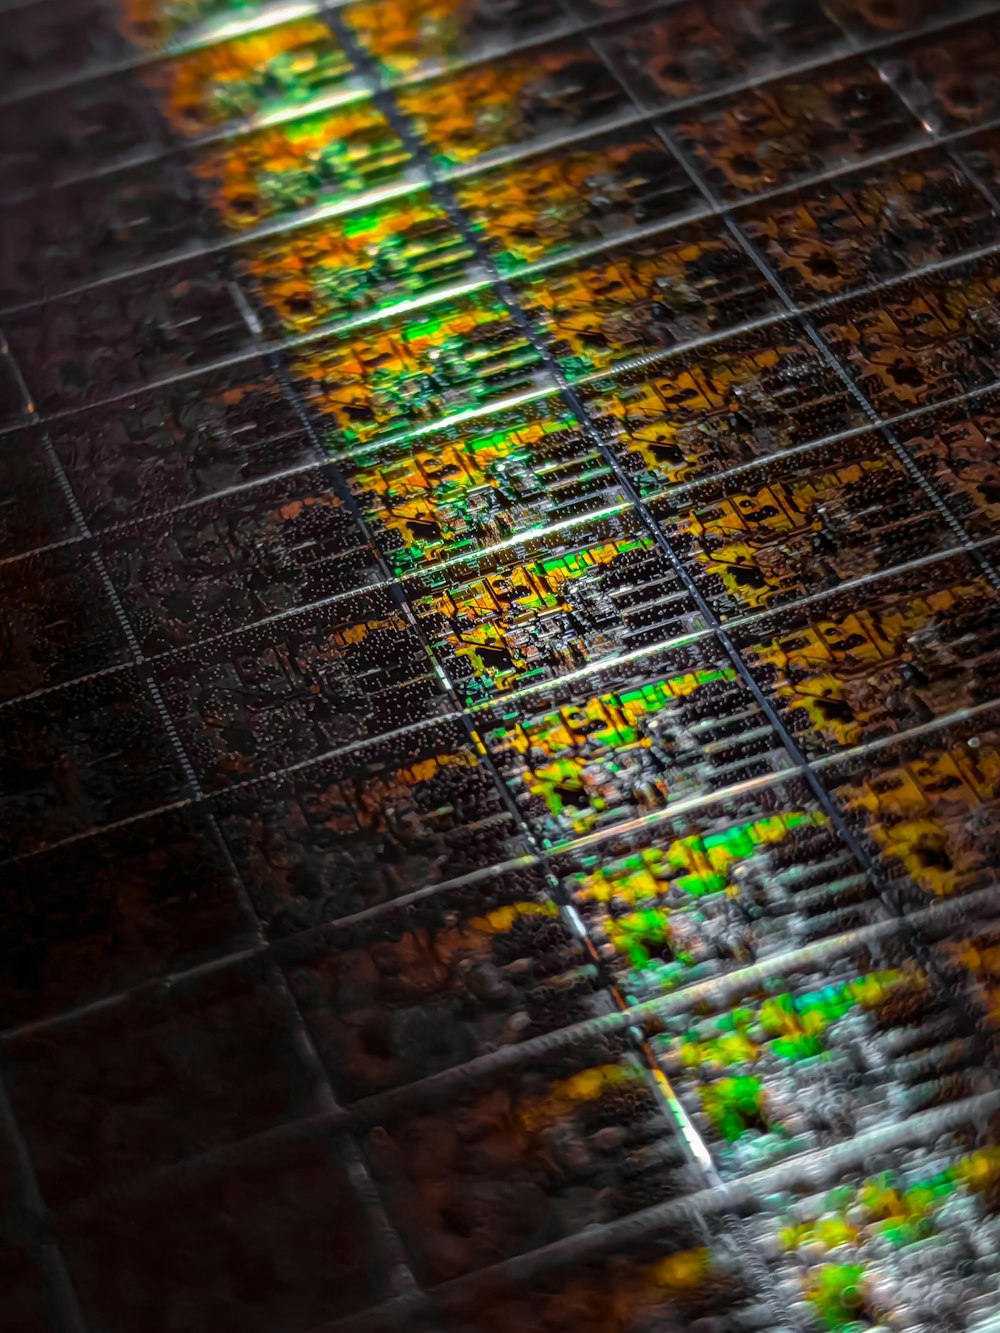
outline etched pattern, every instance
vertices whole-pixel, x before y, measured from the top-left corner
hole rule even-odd
[[[0,1285],[17,1333],[527,1333],[990,1332],[1000,1313],[1000,943],[996,869],[1000,856],[1000,470],[1000,69],[994,0],[558,0],[332,0],[42,0],[4,6],[0,147],[0,816]]]

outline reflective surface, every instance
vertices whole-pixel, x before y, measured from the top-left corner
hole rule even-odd
[[[1000,52],[995,5],[798,0],[231,4],[39,0],[6,7],[0,123],[0,603],[0,877],[5,926],[0,954],[0,1276],[18,1333],[335,1333],[676,1333],[988,1333],[999,1325],[1000,1098],[994,1037],[1000,979],[1000,749],[997,393],[1000,389]]]

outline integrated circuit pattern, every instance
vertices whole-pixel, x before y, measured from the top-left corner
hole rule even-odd
[[[0,840],[0,1280],[16,1333],[991,1333],[1000,1325],[1000,529],[1000,12],[991,0],[301,0],[5,0],[0,129]]]

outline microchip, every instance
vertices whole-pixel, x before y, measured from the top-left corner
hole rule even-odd
[[[995,1052],[1000,1002],[1000,543],[1000,21],[990,0],[216,0],[6,0],[0,73],[0,1028],[0,1278],[12,1328],[275,1333],[917,1333],[989,1333],[1000,1317],[1000,1089]]]

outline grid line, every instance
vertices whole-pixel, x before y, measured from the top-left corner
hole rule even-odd
[[[494,706],[488,703],[447,712],[341,746],[261,774],[233,781],[219,791],[165,803],[131,816],[94,827],[0,860],[0,865],[13,865],[43,854],[175,810],[214,804],[230,794],[280,782],[293,774],[319,766],[329,760],[363,752],[373,744],[416,736],[446,722],[468,719],[474,727],[478,716]],[[843,582],[834,589],[807,594],[782,608],[793,612],[838,594],[947,562],[962,554],[957,548],[948,548],[888,569]],[[714,630],[707,628],[677,637],[662,639],[632,652],[601,660],[560,677],[561,681],[598,677],[611,666],[641,661],[670,648],[713,641]],[[126,674],[132,667],[127,662],[0,703],[0,717],[4,711],[89,681]],[[317,602],[230,632],[145,659],[148,664],[190,653],[209,643],[237,639],[249,628],[259,628],[302,611],[314,610]],[[911,734],[914,728],[893,734],[887,741],[869,738],[849,750],[811,759],[813,766],[837,760],[848,754],[859,757]],[[550,688],[549,684],[520,686],[502,697],[503,704],[517,706]],[[726,622],[729,630],[742,629],[767,620],[774,613],[766,608],[737,616]],[[961,709],[925,725],[947,724],[966,715]],[[978,547],[994,549],[1000,541],[1000,535],[979,539]],[[375,589],[371,586],[340,595],[337,600]],[[1000,696],[981,705],[987,709],[994,708],[1000,701]],[[710,793],[710,799],[729,790],[725,786]],[[391,585],[386,583],[374,586],[383,591]]]
[[[756,681],[725,627],[711,607],[628,476],[592,424],[586,405],[561,371],[544,340],[538,334],[510,284],[502,276],[446,184],[438,177],[433,162],[425,156],[425,168],[443,203],[468,241],[476,246],[482,263],[491,273],[495,290],[532,342],[565,401],[582,425],[592,445],[601,453],[680,582],[792,760],[795,767],[801,769],[815,798],[891,913],[897,916],[905,934],[910,935],[907,919],[871,853],[854,834],[824,783],[813,771],[806,756]],[[386,118],[399,127],[400,137],[411,141],[415,158],[422,147],[388,90],[383,87],[377,96],[384,97]],[[953,995],[925,941],[914,936],[910,941],[919,960],[933,977],[950,1003]],[[976,1032],[977,1018],[960,1005],[962,1025],[970,1032]],[[346,48],[347,40],[333,14],[330,20]]]
[[[88,680],[137,668],[185,776],[189,796],[174,806],[198,809],[211,828],[239,892],[245,916],[256,924],[256,943],[240,955],[231,954],[179,975],[229,967],[235,956],[261,958],[271,993],[277,994],[292,1021],[297,1050],[325,1091],[325,1124],[346,1131],[339,1140],[348,1156],[353,1191],[368,1215],[384,1219],[383,1240],[391,1253],[391,1289],[385,1307],[401,1310],[410,1302],[470,1288],[486,1274],[528,1275],[573,1257],[595,1253],[612,1240],[633,1239],[654,1234],[670,1221],[695,1212],[703,1235],[709,1236],[708,1220],[715,1212],[725,1215],[725,1236],[746,1241],[739,1259],[759,1294],[769,1303],[776,1323],[786,1316],[789,1324],[802,1327],[798,1313],[784,1310],[772,1274],[742,1219],[739,1205],[753,1197],[754,1189],[775,1188],[820,1163],[830,1170],[843,1161],[856,1161],[876,1144],[909,1141],[924,1133],[952,1124],[973,1105],[980,1110],[1000,1106],[1000,1095],[994,1091],[935,1113],[924,1113],[900,1126],[865,1132],[856,1142],[798,1156],[788,1165],[754,1172],[733,1184],[725,1184],[710,1153],[669,1084],[661,1101],[678,1123],[680,1138],[707,1187],[676,1205],[662,1205],[642,1210],[622,1223],[612,1223],[447,1282],[427,1285],[420,1290],[405,1253],[406,1243],[390,1230],[381,1191],[366,1162],[360,1136],[371,1116],[405,1103],[407,1096],[423,1087],[425,1079],[343,1109],[337,1102],[333,1084],[280,964],[283,957],[306,938],[317,939],[323,932],[346,928],[357,919],[382,916],[404,904],[438,896],[471,879],[481,883],[505,867],[495,864],[458,879],[440,881],[395,900],[276,941],[267,941],[263,922],[214,812],[217,799],[235,790],[256,791],[292,772],[320,764],[327,755],[316,756],[269,774],[256,776],[206,794],[157,680],[154,664],[180,653],[190,653],[205,644],[232,639],[253,629],[354,595],[379,590],[388,591],[413,630],[450,710],[446,714],[330,752],[334,755],[365,747],[386,736],[431,729],[444,715],[461,723],[469,740],[480,747],[483,768],[489,775],[503,806],[530,851],[522,861],[544,869],[549,893],[588,951],[604,991],[614,1002],[616,1012],[572,1025],[553,1034],[507,1048],[430,1079],[443,1079],[434,1086],[458,1086],[466,1079],[527,1060],[531,1053],[550,1050],[578,1039],[585,1032],[639,1028],[632,1046],[643,1060],[655,1091],[663,1094],[662,1073],[641,1029],[645,1019],[691,999],[692,989],[685,986],[677,995],[633,1006],[619,995],[614,978],[556,875],[557,858],[584,842],[599,847],[624,831],[630,821],[621,821],[584,838],[547,845],[530,823],[477,728],[483,708],[463,703],[457,684],[439,660],[411,603],[408,578],[393,572],[350,485],[324,445],[314,422],[282,359],[283,352],[329,334],[330,327],[299,339],[269,343],[243,287],[236,287],[237,305],[251,334],[253,352],[218,364],[232,365],[264,356],[309,437],[317,459],[279,475],[288,476],[319,468],[365,540],[381,573],[380,581],[263,618],[234,630],[200,639],[197,644],[144,656],[128,613],[103,556],[101,542],[113,531],[142,529],[142,522],[114,524],[95,535],[90,529],[47,431],[42,431],[48,458],[70,503],[79,536],[51,545],[84,552],[94,565],[126,639],[133,662],[78,678]],[[619,484],[626,501],[612,512],[637,516],[707,628],[683,639],[718,645],[784,750],[792,765],[760,779],[718,788],[695,799],[694,805],[708,805],[730,791],[742,791],[754,784],[773,789],[800,776],[860,871],[858,878],[871,884],[889,913],[889,919],[834,938],[835,947],[845,947],[860,936],[873,940],[884,936],[903,937],[948,1007],[958,1013],[960,1029],[978,1035],[977,1018],[960,995],[956,995],[933,950],[929,929],[943,918],[932,909],[907,915],[885,876],[880,857],[850,826],[836,797],[821,775],[830,764],[845,762],[916,735],[941,729],[995,707],[992,702],[971,710],[963,708],[887,738],[866,739],[860,745],[817,757],[808,756],[755,676],[733,637],[734,630],[768,616],[766,608],[724,622],[700,587],[649,506],[676,491],[672,488],[643,496],[594,423],[578,385],[565,376],[548,339],[519,300],[510,280],[501,274],[449,183],[460,175],[439,171],[398,105],[395,94],[379,76],[373,98],[412,150],[413,158],[424,170],[433,191],[490,276],[482,285],[499,296],[541,360],[548,381],[537,396],[561,400],[571,411],[588,441]],[[696,171],[673,149],[707,200],[708,212],[719,215],[743,251],[778,293],[787,309],[750,327],[766,328],[792,320],[805,330],[827,364],[870,418],[868,424],[836,434],[835,439],[850,439],[877,430],[885,437],[908,476],[929,498],[959,546],[795,600],[790,610],[846,588],[877,582],[907,569],[921,568],[965,555],[978,563],[995,588],[1000,586],[994,563],[985,557],[999,538],[974,539],[887,426],[886,421],[919,419],[942,410],[948,403],[937,403],[887,419],[876,411],[844,365],[782,283],[737,220],[739,209],[720,206]],[[336,12],[328,8],[322,16],[334,33],[340,35],[356,69],[378,70]],[[269,1142],[316,1127],[314,1123],[297,1122],[207,1154],[213,1160],[238,1152],[258,1138]],[[793,958],[822,958],[830,943],[829,937],[803,950],[786,949],[777,958],[769,956],[761,967],[777,969]],[[117,1004],[131,990],[12,1031],[45,1029],[77,1014]],[[237,494],[274,480],[272,476],[180,505],[162,514],[186,511],[221,494]],[[682,812],[683,801],[666,807],[650,819],[643,819],[643,826],[665,823]],[[918,272],[933,273],[969,260],[970,253],[926,266]],[[516,704],[548,686],[525,687],[513,691],[502,700]],[[827,441],[814,441],[782,451],[781,457],[799,457]],[[618,662],[596,661],[575,674],[584,680]],[[969,402],[996,389],[998,383],[957,396],[949,402]],[[623,371],[620,365],[615,371],[589,374],[585,382],[614,382]],[[718,337],[698,339],[674,351],[707,346],[735,333],[731,328]],[[57,413],[43,419],[32,407],[33,422],[68,418],[95,405]],[[604,252],[635,238],[636,232],[618,237],[586,254]],[[736,985],[741,979],[739,972],[712,979],[712,986]],[[206,367],[160,382],[177,383],[206,374]],[[543,272],[567,260],[565,256],[530,268],[530,272]],[[864,290],[880,292],[912,277],[908,275]],[[461,565],[466,557],[455,557],[434,565],[437,570]],[[487,418],[502,409],[502,404],[494,403],[474,416]],[[66,1304],[63,1320],[69,1331],[77,1314]],[[642,365],[669,363],[669,355],[643,359]],[[400,436],[387,435],[372,443],[373,449],[393,438],[411,438],[409,431]],[[632,655],[636,660],[663,647],[661,642]],[[584,524],[602,510],[574,517],[571,524]],[[364,1318],[348,1317],[343,1327],[364,1327]],[[107,826],[54,845],[64,845],[106,830]],[[142,1192],[150,1178],[142,1175],[131,1188]],[[524,536],[540,537],[562,525],[549,526]],[[28,856],[12,858],[20,863],[51,849],[51,845]],[[62,687],[53,687],[21,697],[33,699]],[[152,816],[155,812],[148,811],[121,823],[132,823]],[[683,495],[699,483],[693,481],[675,489]],[[879,50],[904,39],[893,38],[872,47]],[[642,123],[653,124],[660,112],[642,116]],[[137,390],[130,390],[104,402],[121,401]],[[659,128],[669,148],[672,142],[664,124]],[[392,312],[379,312],[369,321],[375,324]],[[977,901],[992,904],[989,889]],[[5,1106],[0,1093],[0,1124],[5,1118]],[[420,306],[447,299],[440,293]],[[717,90],[696,103],[711,101],[719,95]],[[45,1234],[47,1218],[39,1219],[40,1234]],[[735,466],[722,474],[726,478],[741,470]],[[769,77],[782,77],[796,70],[782,70]],[[845,302],[857,295],[856,291],[836,299]],[[652,236],[676,228],[654,228]],[[991,254],[1000,249],[999,244],[982,251]],[[628,89],[609,61],[611,72]],[[179,1168],[162,1168],[168,1177]],[[502,542],[483,550],[500,550]],[[816,65],[831,63],[829,55]],[[605,58],[596,41],[593,48]],[[574,251],[569,260],[583,257]],[[857,163],[843,170],[857,170]]]
[[[129,648],[131,656],[182,771],[190,794],[190,807],[199,810],[227,866],[243,915],[254,928],[258,945],[265,945],[264,930],[243,876],[223,834],[147,659],[143,656],[140,645],[101,555],[95,551],[92,557]],[[404,1255],[402,1243],[384,1211],[368,1169],[349,1137],[339,1145],[354,1192],[365,1214],[378,1227],[377,1251],[389,1255],[389,1280],[396,1296],[414,1288],[415,1280]],[[325,1102],[327,1111],[336,1114],[338,1108],[330,1077],[318,1055],[299,1008],[280,970],[263,947],[261,951],[269,987],[290,1017],[293,1042]],[[45,443],[49,460],[83,537],[94,540],[63,466],[46,434]],[[57,1277],[65,1279],[62,1303],[68,1333],[76,1333],[77,1303],[59,1246],[51,1239]],[[11,1111],[16,1143],[24,1145],[23,1132]],[[234,953],[246,957],[246,951],[229,950],[220,965],[232,964]],[[17,362],[13,363],[26,398],[31,398]],[[3,1122],[4,1105],[0,1102],[0,1126]],[[7,1097],[0,1082],[0,1096]],[[180,1168],[167,1167],[164,1174]]]
[[[497,289],[496,283],[483,279],[365,314],[346,322],[332,322],[305,333],[247,343],[241,349],[185,369],[132,383],[76,405],[42,412],[25,391],[30,417],[0,423],[0,439],[36,423],[61,423],[132,398],[180,384],[196,383],[213,374],[251,364],[262,357],[292,351],[361,329],[377,328],[388,320],[410,311],[433,310],[435,306],[456,296]],[[805,326],[809,317],[819,312],[829,313],[851,305],[860,297],[875,297],[932,274],[943,273],[1000,255],[1000,240],[923,265],[882,281],[800,307],[794,305],[728,325],[708,334],[695,336],[658,351],[640,354],[566,381],[574,390],[614,381],[626,373],[668,366],[674,358],[730,341],[743,334],[758,332],[790,323]],[[325,452],[326,461],[358,456],[383,446],[432,434],[453,423],[495,415],[506,408],[527,401],[561,396],[558,383],[538,386],[529,393],[495,399],[482,406],[458,410],[420,427],[383,433],[345,453]],[[830,440],[880,428],[890,423],[931,413],[993,391],[1000,380],[915,409],[880,417],[849,378],[845,383],[855,398],[865,402],[870,419],[866,426],[830,435]],[[612,253],[636,238],[626,234],[588,252],[596,256]],[[566,261],[547,260],[515,276],[519,280],[550,271]],[[727,224],[728,210],[720,206],[718,219]],[[497,282],[507,287],[511,280],[499,276]],[[7,342],[2,342],[10,359],[14,358]]]
[[[973,174],[958,150],[966,139],[1000,125],[999,118],[945,132],[933,132],[917,119],[920,129],[931,136],[925,144],[907,141],[797,178],[793,184],[773,187],[723,205],[715,200],[672,135],[669,139],[671,149],[705,199],[705,207],[674,215],[661,222],[616,233],[601,241],[575,245],[512,270],[510,276],[520,279],[608,251],[632,241],[666,235],[713,216],[738,217],[764,203],[793,197],[809,186],[836,181],[905,158],[942,149],[1000,214],[1000,204],[982,180]],[[386,202],[426,193],[429,187],[424,179],[412,179],[386,185],[331,203],[315,205],[240,232],[199,239],[145,261],[128,264],[61,287],[39,297],[0,304],[0,318],[25,313],[56,301],[168,270],[173,265],[216,255],[235,255],[265,240],[281,239],[323,221],[356,214]],[[647,129],[664,137],[664,111],[646,111],[636,102],[632,113],[624,113],[611,127],[589,127],[555,143],[544,139],[528,141],[503,165],[517,165],[573,145],[622,131]],[[384,319],[397,309],[429,306],[458,293],[491,286],[488,279],[470,279],[466,282],[433,289],[417,297],[325,324],[319,330],[281,340],[283,344],[349,331]],[[1000,241],[928,263],[909,272],[805,302],[797,311],[822,309],[885,287],[997,252]],[[495,174],[497,165],[474,162],[438,170],[439,179],[452,184]],[[178,145],[175,164],[184,169],[183,157],[191,151],[191,145]],[[592,37],[589,44],[597,50],[600,42]]]
[[[828,52],[745,79],[715,87],[709,92],[674,99],[656,107],[639,106],[634,113],[604,124],[590,126],[579,138],[608,129],[633,127],[664,115],[706,105],[727,96],[785,78],[805,74],[831,64],[890,50],[912,39],[914,34],[894,34],[865,41],[854,39],[851,45],[833,55]],[[0,208],[33,195],[107,175],[128,168],[186,154],[200,145],[226,142],[252,135],[259,126],[251,124],[240,124],[208,134],[202,139],[182,141],[160,151],[132,151],[97,169],[66,176],[38,190],[0,191]],[[634,17],[581,22],[577,29],[557,37],[539,38],[522,49],[526,51],[576,38],[588,39],[591,33],[636,26],[652,14],[676,5],[680,0],[667,0],[667,5],[654,4]],[[923,38],[969,23],[969,15],[947,16],[919,30]],[[517,48],[446,70],[454,74],[518,52]],[[323,22],[326,14],[335,15],[349,0],[334,0],[330,6],[319,5],[311,16]],[[449,178],[460,178],[483,168],[484,162],[465,163],[448,172]],[[320,98],[313,104],[306,104],[284,118],[294,120],[324,109]],[[442,77],[436,74],[388,85],[391,89],[415,87]],[[984,18],[1000,12],[998,0],[988,0],[975,17]],[[491,153],[484,165],[507,165],[508,159],[504,150],[495,157]],[[538,141],[539,149],[558,147],[561,139]],[[376,100],[362,94],[353,101]],[[164,59],[179,53],[164,51]],[[103,77],[97,72],[94,82]],[[31,0],[32,5],[45,0]],[[565,0],[558,0],[565,9]]]
[[[15,565],[22,560],[67,549],[84,553],[97,549],[102,541],[142,529],[160,521],[194,512],[226,498],[247,495],[280,482],[315,472],[318,465],[312,458],[304,462],[215,490],[134,518],[126,518],[103,523],[97,533],[87,537],[71,534],[0,558],[0,568]],[[875,421],[833,431],[768,455],[768,461],[779,462],[807,455],[830,445],[864,437],[884,426],[918,422],[923,418],[933,418],[959,407],[973,407],[977,401],[1000,393],[1000,378],[982,386],[923,406],[877,417]],[[704,478],[664,486],[646,496],[649,503],[695,490],[705,484]],[[713,475],[714,480],[725,481],[760,467],[760,460],[736,463]],[[375,451],[387,442],[384,437],[351,453],[325,452],[324,461],[333,463]],[[605,382],[612,387],[619,372],[617,368],[588,381],[592,386]],[[504,408],[492,403],[480,415],[481,419],[502,415]],[[349,596],[354,592],[383,586],[379,584],[359,584],[357,588],[335,596]],[[553,386],[546,396],[558,397],[558,388]],[[112,672],[121,668],[109,667],[93,675]],[[8,428],[10,432],[32,428],[21,426]],[[52,685],[43,692],[61,687]]]

